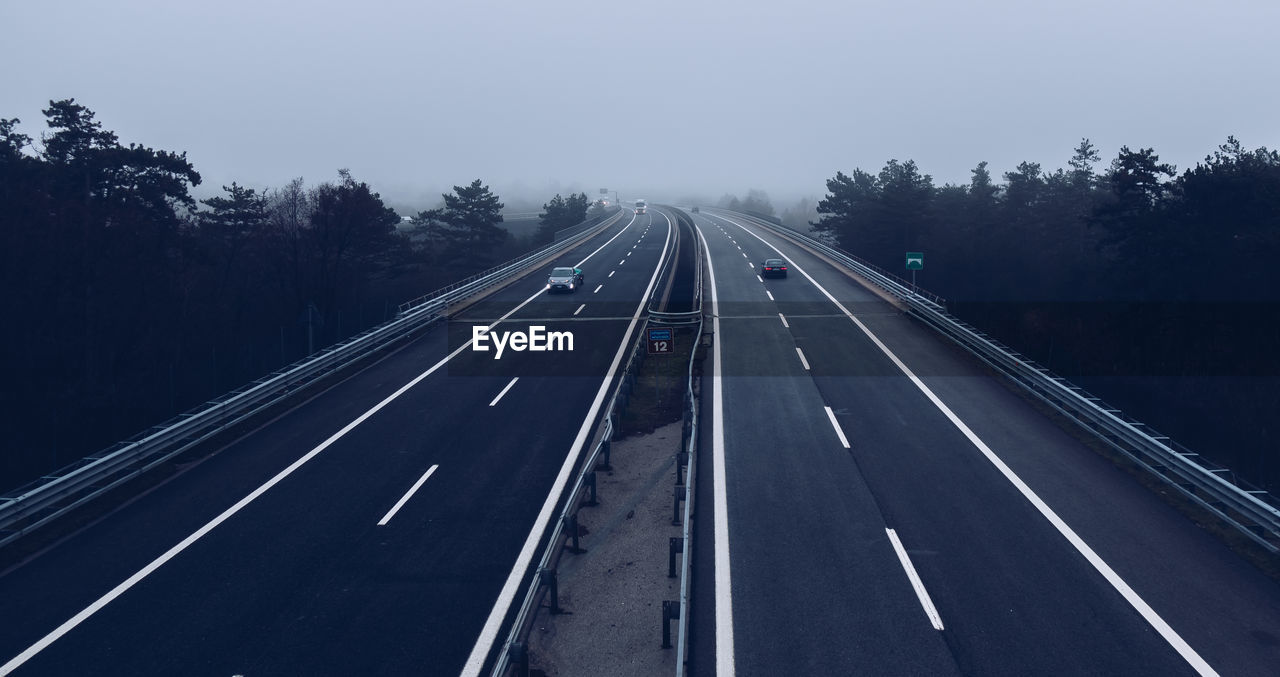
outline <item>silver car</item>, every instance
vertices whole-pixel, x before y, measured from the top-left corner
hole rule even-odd
[[[584,277],[581,269],[574,267],[556,267],[552,271],[548,279],[548,293],[559,291],[575,292],[583,283]]]

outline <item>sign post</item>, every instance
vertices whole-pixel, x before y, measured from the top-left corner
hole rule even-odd
[[[906,257],[905,264],[907,269],[912,271],[912,290],[915,291],[916,287],[916,271],[924,268],[924,256],[923,252],[906,252]]]

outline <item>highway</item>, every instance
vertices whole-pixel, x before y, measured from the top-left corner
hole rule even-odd
[[[636,321],[673,233],[664,214],[628,215],[584,244],[465,309],[459,317],[308,400],[0,576],[0,675],[256,675],[475,674],[492,649],[567,476],[594,427],[612,371],[638,329]],[[515,342],[480,353],[472,342],[475,326],[491,327],[490,340],[502,332],[564,332],[550,350],[518,350]],[[545,275],[556,264],[582,267],[586,285],[572,294],[544,294]]]
[[[1275,584],[1129,477],[1070,436],[962,353],[826,262],[744,218],[704,213],[694,216],[708,249],[716,344],[703,393],[703,423],[710,426],[699,471],[691,675],[869,674],[988,675],[1082,674],[1167,675],[1192,674],[1275,675],[1280,664],[1280,592]],[[791,263],[787,279],[760,279],[759,262],[779,255]]]
[[[695,675],[957,674],[1275,675],[1280,664],[1280,589],[1125,473],[1069,435],[961,351],[938,338],[828,262],[738,215],[693,214],[707,254],[704,299],[714,313],[712,354],[703,369],[690,670]],[[594,429],[613,370],[630,342],[675,230],[664,209],[650,207],[466,308],[450,322],[324,390],[0,576],[0,675],[480,675],[493,657],[563,486]],[[545,275],[556,264],[582,267],[586,283],[573,294],[544,294]],[[777,256],[791,262],[787,279],[761,279],[759,263]],[[542,337],[557,350],[518,350],[507,331]],[[483,351],[476,350],[476,327],[490,327]]]

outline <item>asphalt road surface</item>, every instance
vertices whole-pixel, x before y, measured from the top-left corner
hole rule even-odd
[[[664,214],[654,209],[644,216],[628,215],[596,237],[467,309],[462,316],[295,408],[0,577],[0,675],[455,675],[476,670],[491,654],[554,503],[596,417],[614,365],[636,328],[633,318],[644,302],[671,232]],[[472,326],[491,326],[493,332],[572,333],[572,352],[561,335],[557,350],[498,350],[474,351]],[[542,288],[553,265],[576,265],[584,269],[586,285],[570,294],[547,295]]]
[[[868,674],[1061,675],[1280,674],[1280,589],[1125,474],[1065,433],[964,355],[821,259],[740,217],[704,213],[696,216],[713,267],[716,345],[702,412],[711,429],[700,478],[691,672],[696,675]],[[760,261],[778,256],[790,262],[786,279],[758,278]]]

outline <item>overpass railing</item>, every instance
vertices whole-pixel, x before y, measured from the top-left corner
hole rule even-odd
[[[1187,498],[1274,555],[1280,552],[1280,500],[1236,476],[1234,472],[1202,457],[1069,382],[970,325],[948,314],[942,298],[925,293],[844,251],[806,235],[764,219],[718,209],[718,213],[728,214],[768,229],[829,258],[891,294],[906,306],[910,314],[962,347]]]

